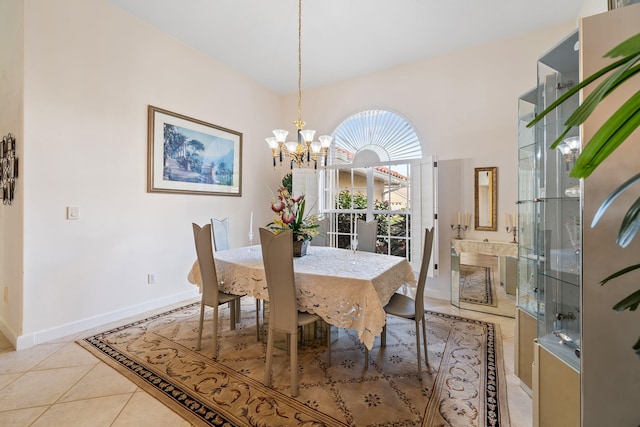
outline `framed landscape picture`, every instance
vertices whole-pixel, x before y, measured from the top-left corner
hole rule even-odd
[[[147,192],[153,192],[241,196],[242,133],[238,132],[155,107],[150,105],[148,109],[148,171]]]

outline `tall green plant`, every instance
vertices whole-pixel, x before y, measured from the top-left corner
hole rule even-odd
[[[631,78],[640,74],[640,32],[620,44],[607,53],[604,57],[621,58],[591,75],[559,98],[526,126],[531,127],[581,89],[608,74],[565,122],[565,129],[550,148],[555,149],[573,127],[582,125],[601,101]],[[569,175],[575,178],[586,178],[640,126],[640,89],[628,98],[626,102],[606,120],[584,147]],[[623,218],[616,241],[618,245],[624,248],[632,241],[640,228],[640,197],[631,206]],[[640,182],[640,172],[615,189],[602,204],[594,216],[591,226],[594,227],[607,209],[618,196],[638,182]],[[612,308],[617,311],[629,310],[634,312],[640,305],[640,288],[615,304]],[[603,285],[616,278],[640,268],[640,263],[622,269],[602,280],[599,284]],[[640,357],[640,337],[632,347]]]

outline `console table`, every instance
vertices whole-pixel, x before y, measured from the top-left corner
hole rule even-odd
[[[497,274],[506,294],[515,297],[517,282],[517,264],[518,246],[514,243],[499,241],[490,241],[463,239],[451,239],[451,303],[457,307],[461,307],[460,294],[460,256],[462,252],[490,255],[498,257],[498,269]],[[462,308],[484,311],[505,315],[504,313],[498,312],[491,308],[485,308],[462,302]],[[512,310],[508,306],[506,315],[515,316],[515,301]]]

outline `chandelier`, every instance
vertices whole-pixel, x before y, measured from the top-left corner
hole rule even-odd
[[[564,139],[562,143],[559,144],[557,148],[561,153],[566,163],[566,167],[567,171],[572,167],[579,154],[580,144],[581,142],[579,136],[572,136]]]
[[[285,141],[289,132],[282,129],[277,129],[272,131],[274,136],[265,139],[272,151],[273,163],[275,170],[278,158],[281,166],[284,158],[289,156],[290,162],[290,167],[292,170],[295,162],[300,168],[305,161],[308,167],[312,159],[314,163],[314,169],[317,169],[319,158],[326,168],[328,151],[332,141],[332,137],[328,135],[319,136],[319,141],[312,141],[316,131],[303,129],[306,123],[302,120],[301,96],[302,66],[301,58],[302,54],[302,21],[301,16],[302,6],[302,0],[298,0],[298,88],[298,118],[293,123],[297,130],[297,141]]]

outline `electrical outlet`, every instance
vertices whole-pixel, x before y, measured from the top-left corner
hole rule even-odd
[[[149,273],[148,276],[148,284],[156,284],[156,274],[154,273]]]
[[[67,209],[67,220],[78,220],[79,218],[79,207],[73,206],[68,206]]]

